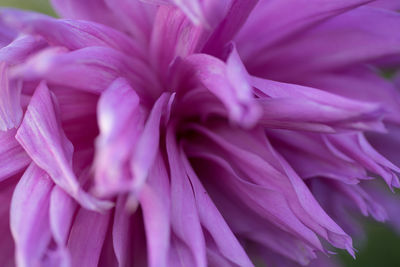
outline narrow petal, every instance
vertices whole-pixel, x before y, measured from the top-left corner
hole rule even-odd
[[[68,240],[68,248],[71,255],[71,266],[78,266],[97,267],[103,245],[106,235],[111,215],[109,211],[103,214],[96,212],[86,210],[81,208],[77,213]]]
[[[313,88],[278,82],[257,78],[252,78],[253,85],[262,92],[259,101],[264,111],[264,115],[262,119],[263,124],[270,127],[279,127],[288,129],[292,129],[325,132],[333,132],[343,130],[370,130],[383,131],[384,127],[381,121],[384,114],[384,110],[379,103],[372,103],[353,100],[326,92]]]
[[[100,201],[87,194],[82,190],[72,169],[72,164],[73,146],[67,138],[62,130],[56,114],[54,100],[46,85],[42,82],[36,90],[30,102],[21,125],[17,132],[16,139],[36,164],[47,172],[56,184],[61,187],[85,207],[98,210],[110,207],[110,203]]]
[[[143,186],[139,199],[143,213],[144,225],[145,225],[149,262],[149,267],[162,267],[167,266],[168,253],[170,244],[170,195],[169,179],[165,164],[160,154],[158,154],[150,171],[146,185]]]
[[[116,202],[116,205],[112,231],[113,241],[113,246],[114,250],[119,266],[132,266],[132,243],[131,239],[132,231],[130,230],[131,226],[131,214],[126,207],[126,197],[122,196],[119,196]]]
[[[54,184],[46,173],[33,163],[32,163],[25,172],[18,184],[14,192],[11,205],[11,214],[10,221],[11,229],[16,245],[16,259],[18,266],[26,266],[37,265],[39,266],[51,239],[51,234],[49,224],[49,206],[51,190]]]
[[[323,0],[300,0],[296,1],[286,0],[261,0],[256,7],[238,35],[236,39],[240,53],[244,58],[247,64],[249,58],[255,59],[260,56],[260,53],[277,42],[294,34],[315,25],[317,25],[326,20],[358,7],[370,1],[371,0],[345,0],[331,1],[327,2]]]
[[[10,65],[18,64],[22,62],[32,54],[37,51],[45,47],[46,43],[42,38],[34,36],[26,35],[21,35],[15,39],[8,45],[0,49],[0,61],[6,62]]]
[[[11,10],[1,10],[0,13],[7,24],[19,30],[19,31],[34,36],[28,36],[19,41],[18,40],[22,38],[17,39],[7,47],[11,46],[14,43],[19,44],[23,40],[32,42],[30,49],[34,48],[45,41],[54,46],[63,46],[71,50],[79,49],[91,46],[101,46],[113,48],[127,53],[131,53],[140,56],[144,56],[139,54],[140,48],[129,37],[118,31],[104,25],[82,20],[74,20],[58,19],[48,16],[27,11]]]
[[[191,166],[187,158],[181,153],[186,172],[192,184],[200,220],[202,225],[210,234],[215,243],[216,249],[220,251],[221,255],[225,257],[228,260],[240,266],[253,266],[245,251],[232,232],[222,216],[219,212],[204,188]]]
[[[254,8],[259,0],[232,0],[230,7],[226,15],[217,27],[209,39],[204,48],[204,52],[212,55],[219,56],[223,55],[223,50],[228,43],[233,40],[235,36],[243,25]]]
[[[99,47],[98,46],[84,48],[69,52],[63,47],[52,47],[44,50],[30,58],[27,62],[19,66],[13,70],[13,74],[17,77],[22,77],[26,80],[46,80],[49,84],[70,87],[96,93],[100,93],[106,89],[115,79],[122,76],[126,78],[135,84],[139,90],[143,90],[154,83],[151,73],[147,71],[148,67],[141,60],[130,57],[120,51],[107,47]],[[148,86],[143,84],[145,80],[149,82]],[[141,72],[134,71],[134,69],[141,69]]]
[[[229,114],[230,119],[242,126],[247,127],[253,126],[258,120],[261,111],[252,94],[252,89],[245,79],[246,75],[243,72],[243,68],[237,55],[233,52],[226,65],[218,59],[205,54],[198,54],[190,55],[181,62],[182,73],[182,80],[188,83],[189,88],[197,87],[201,86],[217,97],[225,106]]]
[[[20,145],[15,139],[16,130],[14,129],[6,132],[0,132],[0,143],[2,144],[0,147],[0,162],[3,162],[0,166],[0,182],[23,170],[31,161],[29,157]]]
[[[6,131],[13,128],[17,128],[22,118],[22,109],[20,101],[21,91],[22,84],[16,81],[9,80],[8,69],[7,63],[1,61],[0,66],[0,131]]]
[[[144,115],[139,107],[139,97],[126,80],[122,79],[116,79],[107,90],[102,93],[98,103],[98,122],[100,130],[100,134],[96,141],[95,171],[96,187],[96,192],[102,195],[109,195],[128,190],[130,180],[129,165],[129,161],[136,143],[143,128],[143,119]]]
[[[157,100],[154,105],[146,122],[143,130],[137,142],[133,156],[131,162],[131,170],[133,174],[134,178],[132,186],[135,193],[139,192],[141,187],[143,186],[148,175],[151,167],[156,157],[159,150],[160,134],[160,126],[162,117],[165,112],[167,103],[171,96],[167,93],[163,93]]]
[[[186,175],[178,147],[176,143],[174,131],[173,127],[169,127],[166,139],[166,143],[169,163],[171,174],[171,218],[172,230],[176,235],[189,249],[194,259],[193,263],[198,267],[204,267],[207,265],[206,260],[206,255],[205,242],[196,205],[193,191],[189,179]]]

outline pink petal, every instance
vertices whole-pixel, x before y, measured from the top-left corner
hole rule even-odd
[[[22,146],[35,163],[49,174],[53,181],[67,192],[73,197],[82,205],[90,209],[99,210],[110,207],[110,203],[97,200],[83,191],[80,186],[72,169],[72,162],[73,146],[66,137],[60,126],[55,109],[54,100],[45,84],[41,83],[36,90],[27,109],[22,123],[17,132],[16,139]]]
[[[10,221],[11,229],[16,245],[16,261],[19,266],[40,265],[41,259],[44,255],[51,239],[51,234],[49,224],[49,210],[50,194],[54,184],[46,173],[33,163],[32,163],[25,172],[18,184],[14,192],[11,204],[11,210]]]

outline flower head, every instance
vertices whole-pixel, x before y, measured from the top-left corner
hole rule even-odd
[[[351,236],[361,233],[351,214],[356,211],[380,221],[391,219],[399,227],[399,220],[392,207],[399,201],[389,196],[370,179],[378,175],[391,188],[400,186],[397,176],[399,159],[397,154],[400,102],[398,75],[388,81],[380,72],[389,68],[395,73],[400,65],[400,14],[396,12],[397,1],[338,0],[334,1],[246,0],[202,1],[52,0],[54,7],[63,18],[57,19],[34,13],[5,9],[0,13],[0,140],[0,176],[5,218],[10,214],[10,224],[3,219],[4,242],[10,250],[15,244],[15,261],[18,266],[254,266],[251,259],[264,260],[277,266],[328,264],[329,245],[354,253]],[[0,258],[2,266],[13,265],[13,258]]]

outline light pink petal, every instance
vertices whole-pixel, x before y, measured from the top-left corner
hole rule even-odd
[[[98,210],[110,207],[110,203],[98,200],[89,195],[82,190],[72,169],[72,162],[73,146],[66,137],[60,126],[57,116],[55,108],[54,100],[46,85],[42,82],[36,90],[30,102],[20,127],[17,132],[16,139],[36,164],[47,172],[54,182],[67,192],[85,207]]]
[[[131,176],[129,169],[129,161],[138,138],[143,129],[143,119],[144,115],[139,106],[139,98],[135,91],[130,86],[126,80],[122,79],[116,79],[107,90],[102,93],[98,103],[98,122],[100,130],[100,134],[96,141],[95,171],[96,187],[96,193],[103,195],[109,195],[128,190]]]
[[[1,61],[0,66],[0,131],[7,131],[8,129],[17,128],[22,118],[22,109],[20,101],[22,83],[9,79],[9,74],[7,63]]]
[[[18,184],[14,192],[11,204],[11,209],[10,221],[11,229],[16,245],[16,261],[19,266],[30,266],[35,265],[40,266],[41,260],[45,253],[51,239],[51,234],[49,224],[49,210],[50,194],[54,184],[46,173],[33,163],[32,163],[25,172]]]
[[[71,266],[78,266],[97,267],[100,255],[106,235],[111,215],[109,211],[104,214],[87,210],[81,208],[77,213],[73,223],[69,237],[67,246],[71,256]]]
[[[171,176],[171,219],[172,229],[175,234],[187,247],[190,251],[194,259],[191,263],[198,267],[206,267],[206,257],[205,242],[202,230],[192,187],[185,171],[178,147],[175,138],[174,127],[169,127],[167,131],[166,143]]]

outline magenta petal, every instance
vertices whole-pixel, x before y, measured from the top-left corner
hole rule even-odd
[[[45,47],[47,45],[43,39],[37,37],[26,35],[28,36],[22,35],[15,39],[11,43],[4,47],[0,49],[0,61],[4,61],[11,65],[19,63],[26,59],[35,52]]]
[[[5,132],[0,131],[0,143],[2,144],[0,147],[0,161],[3,165],[0,165],[0,181],[4,180],[19,172],[32,161],[20,145],[15,139],[16,129]]]
[[[185,166],[186,172],[191,182],[193,189],[200,220],[202,225],[210,234],[216,245],[216,249],[220,251],[221,255],[225,257],[228,260],[240,266],[253,266],[251,262],[240,243],[238,241],[210,198],[206,193],[206,191],[195,173],[186,157],[182,154],[182,160]]]
[[[157,155],[154,163],[149,175],[147,182],[140,193],[140,199],[139,199],[143,213],[144,224],[146,232],[149,263],[149,267],[160,267],[167,266],[168,253],[170,244],[170,195],[169,179],[166,167],[161,155]]]
[[[139,192],[141,187],[143,186],[153,163],[156,158],[158,152],[160,139],[160,126],[163,113],[165,113],[167,102],[171,96],[167,93],[163,93],[157,100],[154,105],[150,113],[146,123],[142,132],[137,142],[136,146],[135,151],[131,160],[131,170],[133,174],[134,178],[132,186],[135,193]]]
[[[36,90],[27,109],[22,123],[17,132],[16,138],[37,165],[46,171],[57,185],[61,187],[85,207],[98,210],[110,207],[110,203],[97,200],[86,193],[81,189],[71,166],[72,162],[73,146],[66,137],[60,126],[55,109],[54,101],[50,92],[45,84],[41,83]]]
[[[194,259],[193,263],[198,267],[206,267],[206,257],[205,242],[196,205],[193,191],[189,179],[186,174],[177,144],[175,139],[173,127],[169,127],[167,134],[166,141],[167,151],[171,174],[171,219],[172,229],[177,238],[188,247]]]
[[[51,239],[51,234],[49,224],[49,210],[50,194],[54,184],[46,173],[33,163],[32,163],[25,172],[18,184],[14,192],[11,204],[11,214],[10,221],[11,229],[16,245],[16,261],[19,266],[40,265],[41,259],[44,255],[47,247]]]
[[[124,79],[116,79],[110,86],[100,97],[98,105],[98,122],[100,130],[100,134],[96,141],[95,171],[96,187],[96,191],[102,195],[108,195],[128,190],[128,186],[130,182],[129,161],[133,152],[132,146],[134,147],[143,128],[143,119],[144,115],[139,107],[139,97]]]
[[[8,69],[6,62],[1,62],[0,65],[0,131],[7,131],[8,129],[17,128],[22,118],[22,109],[20,101],[21,90],[22,84],[16,81],[9,80]]]
[[[103,214],[83,209],[79,209],[74,220],[67,244],[71,257],[71,266],[78,266],[97,267],[106,234],[111,215],[109,211]]]
[[[344,130],[370,130],[383,131],[384,127],[381,121],[385,113],[383,108],[380,104],[358,101],[336,95],[313,88],[279,82],[253,77],[252,82],[254,86],[262,92],[259,101],[264,111],[264,115],[261,120],[266,126],[282,128],[314,131],[321,132],[332,132]]]
[[[230,119],[242,126],[247,127],[254,126],[258,119],[261,111],[252,93],[252,89],[246,80],[247,74],[244,69],[236,52],[234,50],[229,58],[226,66],[223,62],[215,58],[205,54],[193,54],[184,59],[181,64],[183,78],[187,81],[188,77],[192,87],[202,86],[219,99],[225,106],[229,114]]]
[[[126,207],[126,197],[121,196],[116,200],[116,205],[112,231],[113,242],[113,246],[114,250],[119,266],[132,266],[131,258],[132,260],[131,252],[132,254],[132,242],[130,238],[131,232],[130,228],[131,226],[130,222],[131,218],[131,214]]]

